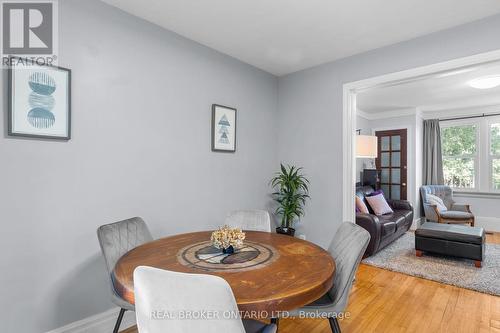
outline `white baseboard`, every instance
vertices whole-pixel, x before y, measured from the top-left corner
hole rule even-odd
[[[59,328],[58,328],[45,333],[108,333],[112,332],[118,316],[119,310],[117,307],[104,312],[69,324]],[[126,311],[120,327],[120,331],[124,330],[134,325],[135,325],[135,313],[131,311]]]
[[[500,232],[500,218],[494,217],[485,217],[477,216],[475,219],[475,225],[478,226],[482,227],[487,231],[496,232]]]

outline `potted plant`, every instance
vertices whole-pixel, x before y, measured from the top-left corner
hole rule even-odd
[[[308,189],[309,180],[301,173],[302,168],[293,166],[285,166],[281,163],[281,169],[270,182],[271,186],[275,191],[272,195],[278,206],[275,213],[282,216],[281,227],[276,228],[276,232],[281,234],[294,235],[295,230],[292,226],[296,219],[300,219],[300,217],[304,215],[304,208],[306,200],[309,198]]]

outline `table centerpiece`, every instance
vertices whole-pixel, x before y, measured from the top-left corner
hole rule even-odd
[[[213,246],[218,249],[221,249],[224,254],[229,254],[234,253],[235,249],[240,248],[243,244],[245,237],[245,233],[239,228],[232,228],[226,225],[225,226],[219,227],[219,229],[211,233],[211,241]]]

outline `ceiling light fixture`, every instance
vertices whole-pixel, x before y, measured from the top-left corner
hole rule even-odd
[[[500,86],[500,75],[496,75],[492,76],[488,76],[477,78],[473,80],[468,83],[471,87],[478,89],[489,89],[494,88],[498,86]]]

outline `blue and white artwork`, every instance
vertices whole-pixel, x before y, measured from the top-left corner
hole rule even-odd
[[[17,136],[45,137],[59,139],[69,139],[70,135],[70,71],[59,67],[41,66],[19,62],[10,69],[9,83],[10,87],[10,111],[9,134]]]
[[[34,72],[30,77],[28,83],[32,91],[29,96],[29,104],[31,108],[27,115],[28,121],[33,127],[41,129],[42,128],[49,128],[53,126],[55,122],[55,116],[51,111],[54,107],[55,103],[54,98],[52,95],[56,89],[56,84],[54,79],[48,74],[39,72]]]
[[[219,131],[218,132],[220,136],[219,137],[219,143],[224,144],[229,144],[229,129],[231,125],[228,120],[226,114],[224,114],[220,121],[218,123],[219,127]]]
[[[212,107],[213,118],[212,129],[212,150],[217,151],[226,151],[233,152],[235,151],[236,129],[236,109],[214,104]]]

